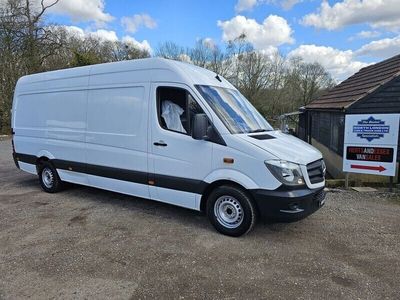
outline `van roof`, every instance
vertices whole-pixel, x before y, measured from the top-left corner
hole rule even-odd
[[[26,85],[31,86],[36,85],[41,82],[56,81],[71,78],[77,78],[92,75],[96,75],[122,72],[137,71],[153,71],[149,77],[151,81],[160,81],[177,82],[189,84],[197,84],[218,86],[234,88],[229,82],[220,75],[217,79],[217,74],[209,70],[187,63],[161,58],[146,58],[144,59],[139,59],[79,67],[53,71],[34,74],[22,77],[18,82],[18,85]],[[146,81],[140,75],[136,80],[132,78],[134,82]]]

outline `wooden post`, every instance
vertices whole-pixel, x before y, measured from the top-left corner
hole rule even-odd
[[[345,189],[348,190],[349,188],[349,174],[350,173],[346,172],[345,177]]]
[[[389,192],[393,192],[393,176],[390,176],[389,191]]]

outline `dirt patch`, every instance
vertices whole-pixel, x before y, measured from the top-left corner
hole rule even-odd
[[[85,215],[79,215],[77,216],[76,216],[70,219],[69,224],[68,222],[68,226],[77,225],[82,225],[80,226],[86,225],[87,220],[87,216]]]

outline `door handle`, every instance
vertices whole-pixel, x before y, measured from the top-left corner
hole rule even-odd
[[[168,145],[163,141],[160,141],[152,143],[156,146],[166,147]]]

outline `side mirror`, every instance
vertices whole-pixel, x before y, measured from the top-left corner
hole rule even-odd
[[[207,132],[208,133],[209,122],[206,114],[198,114],[194,115],[193,120],[192,137],[197,140],[207,140],[208,138]]]

